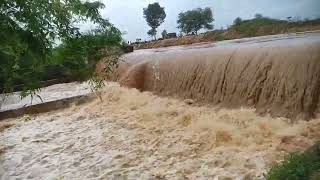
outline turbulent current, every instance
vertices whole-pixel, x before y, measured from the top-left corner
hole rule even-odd
[[[228,41],[220,43],[203,44],[145,50],[139,50],[123,57],[123,61],[120,65],[116,79],[124,86],[136,88],[142,91],[151,91],[159,95],[178,97],[182,99],[192,99],[199,103],[211,104],[234,108],[244,106],[256,108],[258,113],[286,117],[294,119],[300,118],[309,119],[315,117],[320,110],[320,32],[287,35],[279,35]]]
[[[144,179],[263,179],[263,174],[273,164],[283,159],[283,156],[292,151],[300,151],[311,145],[315,140],[320,138],[320,119],[314,119],[310,121],[298,121],[292,122],[288,119],[257,116],[254,109],[242,108],[231,110],[206,106],[189,105],[183,101],[171,98],[159,97],[148,92],[141,93],[137,90],[123,88],[114,83],[108,83],[101,94],[103,102],[99,99],[80,105],[74,105],[69,108],[40,114],[28,115],[13,119],[8,119],[0,122],[2,127],[6,125],[8,127],[0,132],[0,179]],[[59,86],[64,90],[65,83]]]

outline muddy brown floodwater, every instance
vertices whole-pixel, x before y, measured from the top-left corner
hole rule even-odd
[[[320,114],[320,32],[311,32],[309,33],[287,34],[260,37],[225,41],[214,43],[201,44],[144,50],[139,50],[124,56],[120,64],[116,78],[123,86],[136,88],[142,91],[150,91],[162,96],[171,96],[183,99],[192,99],[199,103],[217,105],[229,108],[237,108],[242,106],[255,107],[258,114],[265,114],[269,113],[274,116],[287,117],[293,119],[298,118],[311,119]]]
[[[320,137],[320,119],[315,119],[308,121],[296,121],[292,123],[287,118],[272,118],[268,116],[261,117],[254,114],[255,109],[241,108],[231,110],[205,106],[188,105],[183,101],[156,96],[148,92],[140,92],[134,89],[121,88],[117,83],[108,83],[102,93],[103,102],[98,99],[78,106],[74,105],[67,109],[1,121],[1,123],[10,123],[12,126],[2,131],[0,138],[0,179],[6,180],[15,179],[162,179],[263,179],[263,175],[270,165],[282,160],[284,155],[291,151],[300,151],[312,145],[314,141]]]

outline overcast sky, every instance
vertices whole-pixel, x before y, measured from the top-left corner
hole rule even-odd
[[[180,12],[200,7],[202,8],[209,7],[213,10],[214,20],[215,18],[214,25],[216,29],[230,25],[236,17],[240,17],[244,19],[252,18],[256,13],[260,13],[266,16],[274,18],[285,19],[289,16],[301,18],[301,19],[308,18],[313,18],[320,17],[320,0],[100,0],[107,6],[101,12],[102,16],[107,19],[123,32],[125,33],[124,38],[128,41],[135,41],[136,38],[149,39],[147,32],[150,28],[143,17],[143,10],[149,3],[158,2],[163,7],[165,7],[165,11],[167,16],[164,23],[158,28],[158,38],[164,28],[169,32],[180,32],[177,28],[177,17]],[[81,28],[87,29],[91,28],[91,25],[85,25]]]

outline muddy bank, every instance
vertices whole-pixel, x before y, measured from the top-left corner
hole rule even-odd
[[[268,113],[275,116],[282,116],[296,119],[300,118],[307,119],[315,117],[319,109],[320,83],[320,33],[301,33],[303,34],[269,36],[258,38],[252,38],[228,41],[220,43],[204,44],[147,50],[140,50],[125,56],[124,60],[116,77],[122,85],[129,87],[136,88],[142,91],[151,91],[159,95],[172,96],[178,97],[184,99],[193,99],[197,102],[209,103],[233,108],[243,106],[247,106],[256,108],[258,112],[263,114]]]
[[[289,151],[301,151],[312,145],[314,141],[320,138],[320,119],[314,119],[308,122],[302,120],[291,124],[289,119],[283,118],[260,117],[254,113],[254,109],[244,108],[231,110],[214,108],[206,106],[199,107],[188,105],[178,100],[158,97],[148,92],[141,93],[137,90],[122,88],[115,84],[109,84],[101,94],[103,101],[97,100],[81,105],[75,104],[71,107],[62,110],[33,115],[29,115],[13,119],[8,119],[0,123],[10,123],[10,126],[0,132],[0,179],[145,179],[212,179],[216,180],[225,179],[263,179],[263,173],[273,164],[281,160]]]

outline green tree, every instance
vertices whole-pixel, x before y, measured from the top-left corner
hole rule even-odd
[[[148,31],[148,35],[152,35],[156,40],[156,35],[157,31],[156,30],[164,21],[166,17],[166,14],[164,8],[165,7],[161,7],[158,2],[151,4],[148,5],[148,7],[143,9],[144,18],[146,19],[147,23],[151,28],[152,29]]]
[[[177,24],[178,22],[178,27],[181,31],[182,32],[187,33],[185,34],[193,33],[197,34],[200,29],[213,29],[213,25],[211,23],[214,21],[212,11],[210,8],[201,9],[203,8],[198,8],[196,9],[180,13],[178,17]]]
[[[56,65],[61,65],[63,69],[63,75],[70,78],[81,81],[94,76],[96,63],[104,57],[111,55],[111,50],[114,50],[113,46],[120,46],[122,40],[120,31],[114,27],[110,27],[108,28],[103,28],[95,29],[91,31],[83,33],[75,38],[65,38],[61,44],[53,50],[52,58]],[[108,59],[113,61],[104,62],[110,65],[105,67],[109,68],[113,66],[117,63],[116,59],[110,59]],[[107,70],[111,72],[111,69]]]
[[[102,32],[108,32],[114,28],[109,22],[101,17],[99,10],[105,6],[98,1],[66,0],[2,0],[0,4],[0,60],[0,88],[3,93],[13,92],[15,84],[24,84],[23,95],[30,94],[40,87],[40,82],[45,66],[52,63],[56,60],[53,56],[53,49],[55,42],[60,41],[65,42],[76,41],[84,38],[77,27],[75,24],[81,22],[90,21],[97,24],[97,28]],[[74,61],[80,61],[77,63],[86,63],[83,58]],[[79,51],[75,51],[67,54],[70,57]],[[113,35],[121,38],[119,33]],[[88,43],[89,48],[95,45]],[[111,34],[104,33],[108,37]]]
[[[153,29],[150,29],[147,33],[150,37],[154,37],[156,41],[155,35],[156,37],[157,31],[158,30],[151,28]]]
[[[242,19],[239,17],[238,17],[233,21],[233,25],[238,26],[242,23]]]

